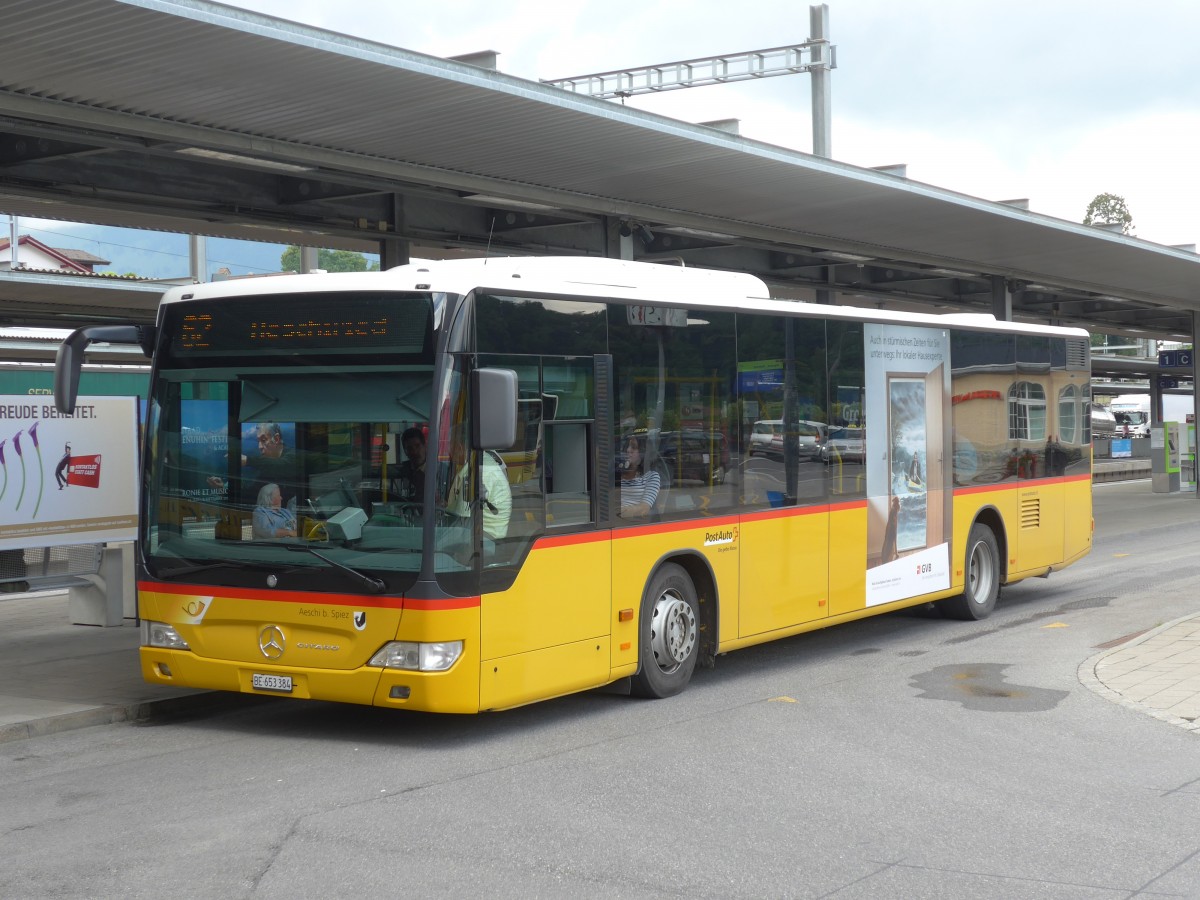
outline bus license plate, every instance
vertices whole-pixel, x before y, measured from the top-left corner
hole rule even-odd
[[[252,678],[252,687],[256,689],[261,690],[290,693],[293,689],[293,681],[291,676],[284,676],[269,674],[263,674],[253,673]]]

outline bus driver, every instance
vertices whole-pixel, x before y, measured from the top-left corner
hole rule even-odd
[[[482,460],[480,504],[485,556],[494,552],[496,540],[503,539],[507,534],[512,504],[512,496],[504,463],[494,451],[486,451],[478,455]],[[447,514],[467,520],[471,514],[469,481],[471,468],[464,438],[460,430],[456,430],[451,443],[451,475],[446,507]]]

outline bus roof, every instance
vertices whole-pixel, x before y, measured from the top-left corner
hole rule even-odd
[[[237,296],[378,290],[465,294],[477,288],[504,294],[561,295],[585,298],[609,298],[649,304],[749,312],[782,313],[855,321],[875,321],[1032,334],[1087,337],[1085,329],[999,321],[989,314],[932,314],[806,303],[801,301],[771,299],[768,285],[756,276],[726,271],[595,257],[495,257],[489,258],[414,262],[381,272],[321,273],[248,278],[176,287],[164,294],[163,303]]]

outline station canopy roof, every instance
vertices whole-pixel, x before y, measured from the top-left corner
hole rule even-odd
[[[839,304],[990,312],[996,291],[1008,290],[1017,320],[1083,325],[1095,331],[1192,340],[1194,311],[1200,309],[1200,256],[1129,237],[628,108],[474,66],[349,37],[198,0],[7,0],[0,71],[0,210],[12,214],[378,252],[383,241],[402,241],[414,257],[467,253],[617,254],[620,230],[633,234],[634,258],[681,260],[690,265],[751,272],[765,279],[777,296],[812,300],[823,289]],[[94,308],[78,281],[62,285],[58,303],[47,303],[45,275],[30,295],[21,273],[0,273],[1,317],[13,325],[151,317],[151,293],[116,287]]]

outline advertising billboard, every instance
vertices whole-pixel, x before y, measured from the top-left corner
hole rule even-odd
[[[50,397],[22,395],[0,396],[0,550],[135,540],[137,527],[138,493],[137,466],[137,399],[132,397],[81,397],[72,416],[59,413]]]

